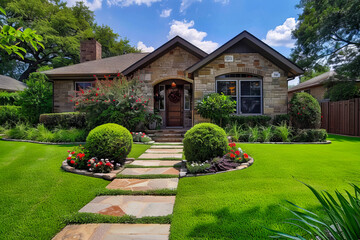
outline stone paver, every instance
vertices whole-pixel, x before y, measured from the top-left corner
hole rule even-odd
[[[85,240],[151,240],[167,240],[169,236],[170,226],[169,224],[84,224],[82,225],[68,225],[52,239],[55,240],[68,240],[72,239]]]
[[[173,166],[182,162],[180,161],[172,160],[166,161],[168,160],[134,160],[130,165],[147,166]]]
[[[172,153],[168,154],[157,154],[149,153],[145,153],[141,155],[138,159],[167,159],[171,158],[182,159],[182,154],[176,154]]]
[[[144,152],[147,153],[161,153],[159,154],[164,153],[181,153],[182,151],[182,149],[155,149],[149,148],[151,149],[148,149]]]
[[[183,146],[181,145],[173,145],[175,146],[167,145],[153,145],[149,148],[152,149],[183,149]]]
[[[167,189],[175,190],[177,187],[179,179],[175,178],[168,178],[164,179],[115,179],[105,188],[110,189],[130,190],[133,191],[146,191],[150,190]]]
[[[131,215],[137,218],[148,216],[166,216],[172,213],[175,200],[175,196],[142,196],[120,195],[115,196],[99,196],[94,199],[89,203],[79,210],[79,212],[97,213],[105,215],[118,216]]]
[[[182,145],[182,142],[155,142],[154,145]]]
[[[177,168],[169,167],[170,168],[165,167],[163,168],[126,168],[119,174],[124,175],[139,175],[158,174],[168,174],[177,175],[179,174],[179,170],[175,169]]]

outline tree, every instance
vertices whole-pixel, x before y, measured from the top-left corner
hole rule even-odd
[[[9,25],[16,29],[21,26],[26,28],[30,28],[34,30],[43,37],[43,43],[45,48],[34,49],[31,44],[23,43],[18,45],[28,52],[23,59],[19,56],[15,54],[0,54],[0,62],[6,62],[0,70],[0,74],[10,73],[12,68],[15,76],[19,76],[20,80],[28,79],[29,74],[44,66],[59,67],[79,63],[80,41],[93,34],[103,45],[104,57],[122,54],[125,52],[137,51],[135,47],[130,46],[127,40],[121,39],[107,26],[98,27],[94,21],[94,13],[85,6],[83,2],[79,2],[73,7],[67,7],[65,2],[57,0],[0,0],[0,5],[5,7],[8,14],[3,18],[0,18],[1,23]],[[107,28],[107,33],[113,33],[102,36],[99,31]]]
[[[317,65],[313,67],[315,68],[309,69],[305,72],[303,76],[300,77],[300,82],[304,82],[315,77],[320,75],[326,72],[330,71],[330,67],[327,66]]]
[[[360,5],[358,0],[300,0],[300,4],[296,6],[304,11],[299,16],[299,23],[293,33],[294,38],[297,40],[296,45],[292,52],[292,58],[298,64],[306,69],[311,69],[320,64],[327,63],[335,66],[337,73],[353,78],[360,76]]]
[[[24,59],[23,54],[26,54],[26,50],[18,45],[22,42],[24,42],[31,45],[37,52],[39,46],[44,47],[41,42],[43,39],[41,36],[36,34],[36,31],[31,30],[30,28],[23,30],[22,27],[16,29],[11,26],[7,25],[2,25],[4,26],[0,26],[0,49],[4,50],[9,54],[17,54],[20,58]],[[0,7],[0,13],[7,15],[4,9]]]

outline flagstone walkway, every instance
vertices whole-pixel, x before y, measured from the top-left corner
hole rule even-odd
[[[179,170],[182,158],[182,152],[183,148],[181,143],[158,143],[153,145],[143,154],[136,160],[125,166],[125,169],[118,174],[120,178],[113,180],[106,188],[112,190],[149,191],[155,191],[164,189],[173,190],[177,190]],[[78,211],[83,212],[121,217],[125,215],[130,215],[136,218],[148,217],[149,216],[154,217],[167,216],[172,214],[175,200],[175,196],[137,195],[109,195],[105,196],[98,196]],[[52,239],[54,240],[77,239],[85,240],[89,239],[94,240],[130,239],[135,240],[157,240],[168,239],[170,228],[170,224],[84,224],[80,225],[68,225]],[[158,175],[167,178],[156,178]]]

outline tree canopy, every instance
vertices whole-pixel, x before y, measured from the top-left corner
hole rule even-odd
[[[27,78],[31,72],[35,71],[42,66],[59,67],[77,63],[79,62],[80,44],[80,40],[92,37],[99,41],[102,45],[103,57],[107,57],[132,52],[138,51],[135,47],[131,46],[126,38],[120,38],[109,26],[98,26],[95,22],[93,12],[81,2],[72,7],[67,7],[65,2],[58,0],[0,0],[0,4],[6,11],[7,15],[0,19],[0,25],[8,25],[16,29],[20,27],[26,28],[30,28],[43,37],[43,42],[44,48],[34,49],[32,45],[24,42],[17,45],[27,51],[23,59],[16,54],[9,55],[3,51],[0,51],[0,74],[8,75],[23,80]]]
[[[296,45],[292,52],[292,57],[295,62],[307,70],[316,68],[316,66],[328,64],[334,66],[337,73],[351,78],[360,77],[360,5],[358,0],[301,0],[298,7],[304,11],[298,17],[299,23],[293,33],[296,40]]]

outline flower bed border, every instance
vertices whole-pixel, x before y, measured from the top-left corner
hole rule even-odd
[[[327,142],[235,142],[238,144],[329,144],[333,143],[329,140],[325,141]]]
[[[125,168],[123,167],[122,167],[116,170],[114,170],[109,173],[98,173],[90,172],[86,170],[75,169],[75,168],[68,165],[67,160],[64,160],[61,167],[64,171],[73,173],[81,175],[93,177],[98,178],[103,178],[103,179],[111,181],[116,178],[117,174],[123,170]],[[126,158],[125,164],[124,165],[129,162],[131,162],[135,160],[134,158]]]
[[[245,169],[249,167],[254,164],[254,159],[251,157],[249,157],[249,161],[245,162],[247,163],[242,163],[237,167],[236,168],[225,171],[221,171],[213,173],[199,173],[195,174],[187,173],[186,163],[186,159],[182,161],[182,165],[180,171],[179,178],[188,177],[194,177],[212,175],[222,173],[223,173],[240,170]]]
[[[85,142],[43,142],[32,140],[21,139],[17,139],[1,138],[1,140],[6,141],[23,142],[33,143],[49,145],[80,145],[84,145],[87,143]],[[151,141],[147,143],[139,142],[133,142],[133,144],[143,144],[152,145],[154,142]]]

